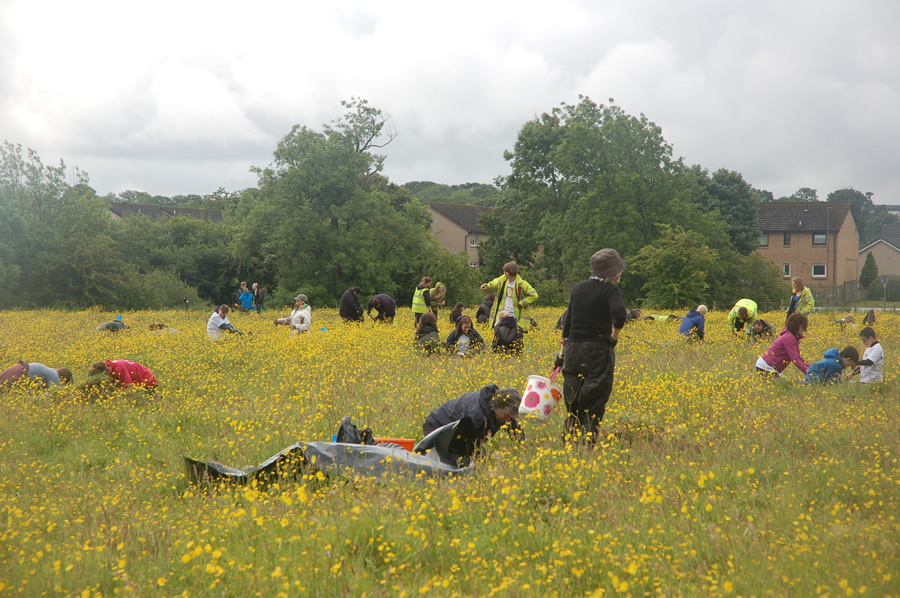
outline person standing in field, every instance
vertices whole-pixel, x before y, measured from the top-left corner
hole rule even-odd
[[[733,334],[737,334],[743,331],[746,323],[756,318],[758,309],[756,302],[749,299],[739,299],[728,315],[728,325]]]
[[[507,311],[518,321],[521,316],[521,311],[538,299],[538,294],[533,287],[519,276],[519,266],[514,262],[509,262],[503,266],[503,274],[490,282],[481,285],[480,290],[493,292],[497,298],[492,308],[491,326],[495,326],[498,322],[498,315],[501,310]]]
[[[371,312],[374,308],[377,312],[377,316],[373,318],[374,321],[386,323],[392,323],[396,314],[396,303],[393,298],[386,294],[379,294],[372,297],[367,304],[366,309],[367,313],[371,318]]]
[[[568,415],[564,425],[566,433],[574,436],[589,435],[592,444],[596,444],[600,426],[612,390],[615,365],[615,348],[620,333],[625,324],[626,310],[618,284],[625,267],[625,262],[614,249],[606,248],[594,253],[590,260],[591,275],[589,279],[579,282],[572,290],[562,333],[563,343],[562,355],[557,358],[557,366],[561,366],[564,379],[564,394]]]
[[[422,315],[431,311],[431,305],[430,286],[433,279],[429,276],[424,276],[416,289],[412,301],[412,311],[415,317],[415,325],[418,326]]]
[[[808,316],[813,312],[815,302],[813,297],[809,288],[805,286],[800,276],[792,278],[792,287],[793,291],[789,305],[787,309],[787,318],[793,313],[797,313]]]
[[[254,296],[254,302],[257,313],[260,315],[263,308],[265,299],[267,292],[266,288],[260,287],[258,283],[253,283],[252,287]]]
[[[758,359],[756,363],[756,370],[763,374],[782,376],[784,371],[791,362],[805,375],[809,367],[809,363],[801,356],[799,344],[808,328],[808,320],[806,316],[794,313],[789,317],[779,336],[765,352]]]
[[[864,345],[867,347],[863,355],[863,359],[856,364],[860,366],[860,382],[864,384],[873,383],[880,383],[883,379],[883,370],[884,354],[882,345],[878,341],[874,329],[870,327],[865,327],[860,332],[860,337]]]
[[[691,340],[698,340],[703,341],[705,334],[705,316],[708,311],[707,307],[701,304],[695,309],[689,310],[683,319],[679,329],[679,335],[683,336]]]

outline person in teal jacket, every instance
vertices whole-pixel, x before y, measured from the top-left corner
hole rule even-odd
[[[826,351],[823,359],[810,365],[805,375],[804,383],[823,383],[827,385],[840,381],[840,376],[845,368],[855,366],[859,358],[858,350],[850,345],[838,353],[838,348],[832,348]]]
[[[481,285],[481,290],[495,293],[496,298],[492,307],[492,314],[489,322],[491,327],[495,326],[498,322],[497,316],[500,311],[506,310],[518,321],[521,317],[521,310],[538,300],[538,294],[534,288],[518,274],[519,270],[518,265],[514,262],[508,262],[503,269],[503,275],[487,283]]]
[[[799,313],[807,316],[812,313],[815,305],[814,299],[809,288],[805,286],[801,278],[795,276],[792,280],[793,293],[791,296],[791,301],[787,311],[787,318],[793,313]]]

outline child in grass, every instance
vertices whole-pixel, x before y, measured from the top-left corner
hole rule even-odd
[[[859,358],[858,350],[850,345],[839,352],[837,348],[832,348],[826,351],[822,360],[816,362],[809,366],[805,376],[804,383],[823,383],[826,385],[841,381],[841,374],[845,368],[855,366]]]
[[[442,352],[445,346],[440,338],[437,326],[437,316],[432,312],[425,312],[420,318],[417,326],[415,340],[415,345],[418,350],[424,354],[433,354]]]
[[[884,354],[882,346],[877,340],[875,332],[873,328],[867,326],[860,331],[860,336],[863,343],[867,348],[864,352],[862,361],[856,362],[860,367],[860,382],[864,384],[882,382],[883,378],[883,368]]]

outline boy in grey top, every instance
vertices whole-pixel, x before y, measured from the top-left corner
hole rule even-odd
[[[67,368],[52,369],[41,363],[28,363],[21,361],[16,365],[4,371],[0,375],[0,383],[11,384],[16,381],[27,376],[31,381],[38,380],[42,382],[44,387],[57,386],[61,383],[70,383],[72,380],[72,372]]]

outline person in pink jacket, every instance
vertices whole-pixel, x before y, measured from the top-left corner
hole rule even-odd
[[[152,391],[158,386],[158,380],[148,368],[136,362],[127,360],[107,360],[93,364],[87,373],[89,377],[105,373],[111,378],[118,388],[126,388],[136,385]]]
[[[781,376],[783,372],[791,362],[802,372],[806,374],[809,364],[800,354],[799,343],[808,327],[808,318],[804,315],[794,312],[788,319],[779,336],[756,362],[757,371],[761,373]]]

